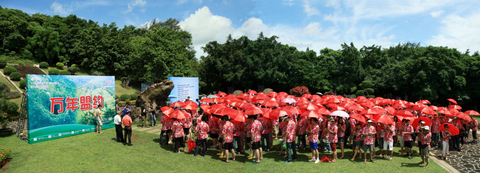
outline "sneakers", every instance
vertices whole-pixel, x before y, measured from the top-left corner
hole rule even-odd
[[[290,161],[286,161],[283,163],[293,163]]]
[[[410,156],[409,155],[409,159],[412,159],[414,157]]]
[[[314,162],[315,164],[319,163],[319,160],[317,160]]]
[[[312,162],[316,160],[315,158],[312,158],[308,161],[311,162]]]

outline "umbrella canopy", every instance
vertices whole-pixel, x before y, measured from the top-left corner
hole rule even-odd
[[[217,98],[217,96],[215,95],[208,95],[207,98]]]
[[[235,117],[232,118],[232,121],[240,122],[244,123],[246,120],[246,118],[243,112],[244,111],[237,110],[238,113],[237,113]]]
[[[280,109],[275,109],[269,113],[270,119],[278,119],[280,117],[286,116],[289,114],[285,111]]]
[[[163,113],[163,114],[168,116],[170,113],[174,111],[175,110],[170,107],[166,106],[165,106],[161,108],[161,110]]]
[[[321,114],[322,115],[329,115],[331,112],[325,108],[322,108],[318,110],[317,113]]]
[[[299,116],[302,116],[312,118],[318,118],[320,117],[320,113],[319,115],[316,111],[306,111]]]
[[[291,98],[286,98],[282,100],[282,102],[292,104],[297,102],[295,99]]]
[[[348,118],[349,116],[349,114],[347,112],[343,111],[335,111],[331,113],[330,116],[335,116]]]
[[[451,105],[450,104],[449,109],[453,109],[460,110],[462,109],[462,107],[458,105]]]
[[[457,101],[453,99],[450,98],[446,100],[448,100],[448,101],[456,105],[458,105]]]
[[[477,111],[473,110],[472,110],[465,111],[465,114],[470,115],[480,116],[480,115]]]
[[[222,97],[228,95],[224,92],[219,92],[218,95]]]
[[[364,110],[360,112],[360,114],[365,115],[373,115],[381,113],[377,111],[372,109],[366,109],[368,110]]]
[[[273,99],[274,100],[270,100],[264,103],[264,106],[269,107],[275,107],[279,106],[279,105],[277,101]]]
[[[262,114],[263,112],[261,109],[255,106],[254,107],[250,107],[246,109],[245,110],[245,114],[247,115],[251,115]]]
[[[172,107],[181,107],[185,105],[185,103],[180,101],[177,101],[173,103],[169,106]]]
[[[353,113],[355,114],[350,114],[349,116],[354,119],[365,124],[367,124],[366,119],[360,114]]]
[[[182,119],[186,119],[186,117],[190,116],[184,111],[180,110],[176,110],[172,112],[169,115],[170,118]]]
[[[246,92],[249,94],[256,94],[258,93],[254,90],[250,90]]]
[[[386,107],[385,108],[385,109],[389,115],[394,115],[396,111],[395,108],[391,107],[392,106],[388,106]]]
[[[307,104],[306,104],[299,106],[301,109],[310,110],[317,110],[318,108],[316,105],[310,102]]]
[[[210,98],[204,98],[200,100],[200,102],[205,103],[214,103],[214,101]]]
[[[470,122],[473,121],[471,117],[464,113],[460,113],[456,115],[457,117],[465,120]]]
[[[300,114],[300,110],[298,108],[290,106],[285,106],[287,107],[284,107],[281,109],[289,114]]]
[[[217,109],[217,110],[212,112],[213,114],[218,115],[225,116],[227,115],[231,117],[236,115],[237,114],[236,110],[233,109],[228,107],[223,108]]]
[[[209,110],[212,114],[213,113],[219,109],[226,108],[227,106],[223,104],[216,104],[211,106],[210,106]]]
[[[416,129],[420,124],[420,121],[424,121],[425,123],[425,125],[430,126],[431,124],[431,120],[429,118],[425,117],[419,117],[421,118],[417,118],[412,122],[412,126]]]
[[[448,123],[445,123],[440,126],[440,131],[444,131],[445,130],[444,126],[447,125],[448,125],[448,129],[450,132],[451,134],[452,132],[452,136],[458,135],[459,133],[459,129],[453,125]]]
[[[441,107],[437,109],[437,113],[439,113],[450,116],[451,115],[453,114],[448,110],[448,109],[444,107]]]
[[[187,101],[186,103],[185,101],[185,105],[181,107],[187,110],[195,110],[199,107],[198,106],[195,102],[191,101]]]
[[[393,120],[389,115],[383,114],[378,114],[380,115],[375,115],[373,118],[374,121],[378,123],[389,124],[393,124],[394,121]]]
[[[374,106],[376,107],[371,108],[372,110],[380,113],[387,113],[387,111],[383,108],[378,106]]]
[[[426,115],[438,115],[436,111],[435,113],[435,109],[434,111],[431,107],[426,107],[422,109],[421,108],[421,112]]]
[[[355,104],[351,106],[346,109],[350,111],[355,111],[360,112],[366,109],[363,108],[363,107],[357,104]]]

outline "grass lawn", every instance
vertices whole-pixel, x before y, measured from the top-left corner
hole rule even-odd
[[[7,79],[2,76],[0,76],[0,82],[4,83],[5,84],[10,88],[11,92],[18,92],[18,91],[11,83],[7,81]],[[11,99],[8,100],[16,103],[19,105],[21,104],[21,102],[22,98],[20,96],[19,98]],[[3,73],[3,68],[2,71]]]
[[[480,116],[470,116],[473,118],[480,122]]]
[[[121,96],[123,94],[135,94],[136,91],[140,91],[140,87],[138,86],[132,86],[128,89],[125,88],[121,86],[122,82],[121,80],[117,79],[115,81],[115,94],[119,96]]]
[[[369,162],[365,164],[361,161],[351,162],[346,159],[339,160],[335,163],[323,163],[315,164],[307,161],[310,155],[308,151],[299,151],[298,161],[288,164],[282,162],[286,160],[278,155],[278,149],[264,154],[264,158],[260,164],[253,164],[242,154],[236,157],[237,161],[232,161],[228,164],[221,161],[217,155],[218,151],[213,149],[208,149],[206,157],[194,157],[190,154],[181,153],[177,154],[172,152],[172,145],[158,146],[159,136],[145,132],[133,131],[133,146],[125,146],[120,143],[115,142],[115,133],[113,128],[105,130],[103,134],[91,133],[34,144],[29,144],[20,140],[14,135],[0,137],[0,145],[13,149],[11,162],[6,165],[1,171],[10,172],[114,172],[118,171],[125,172],[316,172],[320,171],[325,172],[434,172],[438,173],[447,172],[430,159],[430,168],[425,169],[416,164],[421,159],[417,156],[410,160],[404,157],[395,156],[393,162],[377,158],[375,164]],[[346,158],[350,158],[351,150],[346,150]]]

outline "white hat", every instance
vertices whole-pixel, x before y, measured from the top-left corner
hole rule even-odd
[[[367,123],[372,123],[373,121],[369,119],[368,118]]]
[[[424,128],[425,130],[429,130],[429,126],[425,126]]]
[[[425,124],[425,122],[424,121],[420,121],[420,124]]]

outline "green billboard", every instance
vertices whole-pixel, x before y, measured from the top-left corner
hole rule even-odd
[[[28,140],[30,144],[71,136],[96,131],[97,119],[94,114],[94,110],[99,105],[104,105],[100,110],[102,114],[103,122],[102,129],[114,127],[113,118],[115,115],[115,80],[114,76],[77,76],[69,75],[65,76],[61,75],[27,75],[27,99],[28,121]]]

